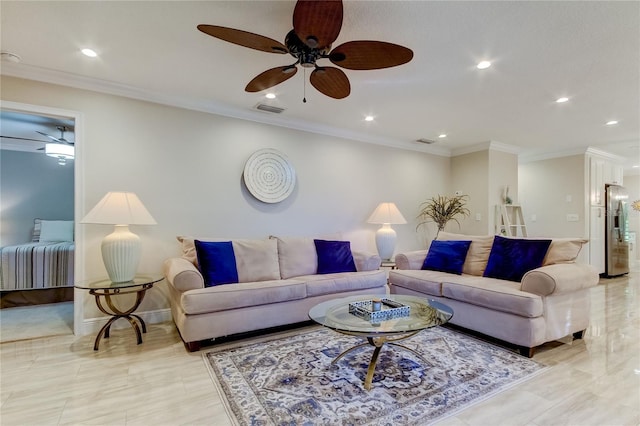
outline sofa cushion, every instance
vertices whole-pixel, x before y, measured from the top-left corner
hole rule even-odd
[[[286,279],[297,276],[315,274],[317,271],[317,257],[316,250],[313,238],[295,237],[272,237],[271,238],[277,240],[277,245],[280,269],[280,275],[282,279]]]
[[[550,246],[543,262],[543,266],[555,264],[571,263],[575,262],[584,244],[588,243],[588,239],[576,238],[553,238]]]
[[[275,280],[269,281],[242,283],[217,286],[203,289],[191,290],[182,293],[180,303],[185,313],[191,315],[237,309],[245,307],[255,306],[302,299],[306,297],[306,286],[303,281],[295,280]]]
[[[351,291],[370,289],[375,293],[374,289],[379,289],[381,294],[386,293],[386,286],[387,280],[385,271],[380,270],[372,271],[340,273],[317,275],[309,275],[296,277],[297,280],[302,280],[306,281],[306,291],[308,297]]]
[[[280,279],[280,272],[277,247],[277,243],[275,240],[266,239],[262,240],[232,240],[235,256],[239,282],[248,282],[274,280]]]
[[[494,237],[492,235],[486,236],[465,235],[446,232],[442,231],[437,235],[437,240],[461,240],[466,241],[470,240],[471,242],[463,268],[462,273],[471,275],[482,276],[486,267],[493,242]]]
[[[236,260],[233,247],[231,241],[223,242],[206,242],[195,240],[194,242],[200,270],[203,276],[206,288],[223,284],[238,283],[238,271],[236,267]]]
[[[355,264],[351,250],[349,241],[337,241],[319,240],[315,239],[314,242],[316,248],[317,258],[317,274],[326,274],[348,272],[356,272]]]
[[[485,277],[489,277],[513,281],[520,282],[525,273],[541,266],[551,242],[549,239],[541,240],[527,239],[507,238],[499,236],[495,236],[494,241],[484,275]]]
[[[389,280],[392,285],[406,288],[432,296],[442,296],[442,281],[450,277],[450,274],[437,271],[408,269],[406,270],[393,270],[389,271]]]
[[[231,241],[235,253],[236,263],[236,268],[238,272],[238,282],[248,282],[280,279],[280,272],[277,241],[270,239],[235,239]],[[190,261],[199,268],[200,265],[198,260],[194,241],[195,237],[179,236],[177,238],[182,245],[182,257]],[[197,238],[202,242],[223,242],[228,240],[216,238]]]
[[[511,281],[466,275],[458,276],[449,275],[442,283],[442,295],[447,298],[491,309],[514,314],[524,317],[533,318],[543,315],[543,304],[541,296],[519,290],[521,284]]]
[[[461,275],[463,267],[471,241],[449,241],[433,240],[431,244],[424,262],[422,266],[422,270],[431,270],[452,273]]]
[[[190,236],[176,236],[177,240],[180,242],[182,251],[182,257],[188,260],[194,264],[194,265],[199,266],[196,250],[195,243],[195,238]],[[219,242],[230,241],[230,239],[214,238],[197,238],[201,241],[210,242]]]

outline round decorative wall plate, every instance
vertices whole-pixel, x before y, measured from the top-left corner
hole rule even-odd
[[[295,171],[287,157],[282,153],[274,149],[267,148],[254,152],[246,162],[243,175],[245,184],[250,193],[257,199],[266,203],[276,203],[284,200],[290,195],[295,187],[296,180]]]

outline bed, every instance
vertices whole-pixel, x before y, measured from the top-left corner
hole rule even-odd
[[[0,287],[2,303],[2,307],[20,306],[73,300],[74,270],[74,257],[75,245],[73,241],[73,221],[42,221],[36,219],[34,229],[34,241],[27,243],[0,248]],[[65,227],[64,233],[57,231],[52,233],[50,227]],[[49,222],[67,222],[61,225],[57,223],[50,226]]]

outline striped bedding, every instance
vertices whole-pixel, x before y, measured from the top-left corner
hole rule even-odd
[[[74,250],[75,246],[73,242],[38,242],[0,248],[0,290],[22,290],[67,287],[74,285]]]

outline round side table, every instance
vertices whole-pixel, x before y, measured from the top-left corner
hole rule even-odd
[[[76,288],[88,290],[90,294],[95,296],[96,303],[101,312],[111,316],[107,323],[101,328],[95,340],[94,346],[94,350],[98,350],[100,341],[103,336],[107,338],[109,337],[111,325],[116,321],[121,318],[127,319],[137,335],[137,344],[142,344],[142,336],[140,328],[142,328],[142,333],[146,333],[146,325],[142,318],[134,313],[141,303],[147,290],[152,288],[154,284],[164,279],[163,275],[155,274],[150,275],[136,275],[131,281],[119,283],[114,283],[108,278],[97,280],[89,280],[74,284]],[[116,296],[131,293],[136,293],[136,300],[131,308],[124,310],[118,308],[113,304],[112,296]],[[103,303],[101,298],[103,298],[106,306]]]

